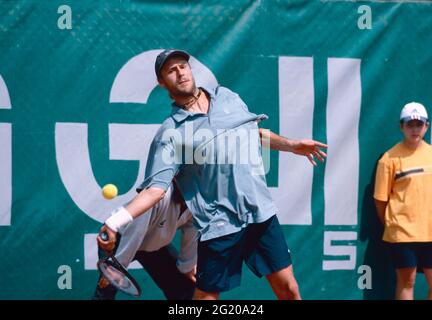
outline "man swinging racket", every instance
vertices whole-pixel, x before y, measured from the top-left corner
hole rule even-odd
[[[189,62],[189,54],[180,50],[165,50],[156,58],[155,69],[159,85],[166,89],[173,100],[172,115],[163,122],[152,143],[146,169],[146,178],[141,186],[143,190],[125,207],[120,209],[107,220],[100,232],[108,232],[109,240],[105,241],[98,237],[101,248],[112,246],[120,229],[164,198],[166,192],[175,174],[180,189],[193,216],[195,226],[199,233],[198,248],[197,279],[194,299],[217,299],[220,293],[239,286],[243,260],[258,277],[265,276],[278,299],[300,299],[300,292],[293,271],[290,253],[276,215],[277,209],[272,200],[265,178],[264,170],[256,170],[256,165],[262,166],[259,138],[267,139],[272,149],[291,152],[305,156],[315,165],[315,157],[322,162],[327,155],[319,148],[327,148],[325,144],[311,140],[291,140],[258,128],[257,123],[265,117],[251,113],[237,94],[224,87],[208,88],[197,88]],[[233,136],[249,137],[238,143],[223,145],[224,140]],[[259,155],[249,161],[236,161],[237,156],[247,154]]]

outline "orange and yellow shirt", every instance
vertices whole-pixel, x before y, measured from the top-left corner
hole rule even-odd
[[[410,149],[402,143],[396,145],[385,153],[379,161],[376,174],[374,198],[380,201],[388,202],[385,214],[385,226],[383,240],[389,242],[428,242],[432,241],[432,146],[423,141],[421,145],[415,150]]]

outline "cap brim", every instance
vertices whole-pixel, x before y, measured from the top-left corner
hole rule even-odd
[[[187,62],[188,60],[189,62],[190,56],[187,52],[180,50],[173,50],[163,58],[164,59],[160,62],[159,67],[156,71],[156,74],[159,78],[160,74],[160,73],[164,65],[167,61],[169,59],[175,56],[179,56],[184,58]]]
[[[428,122],[428,119],[423,117],[413,117],[409,116],[411,117],[406,117],[399,120],[405,123],[413,120],[418,120],[423,122],[426,123]]]

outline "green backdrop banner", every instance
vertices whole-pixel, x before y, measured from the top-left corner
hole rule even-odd
[[[199,84],[222,85],[238,92],[254,113],[267,113],[270,117],[263,126],[290,138],[313,138],[329,144],[327,162],[314,169],[305,158],[272,152],[268,180],[293,257],[293,264],[303,297],[307,299],[389,299],[393,297],[395,275],[384,247],[380,241],[382,230],[375,216],[372,196],[375,165],[381,154],[401,139],[398,123],[401,106],[410,101],[422,102],[431,112],[432,54],[432,3],[425,1],[400,2],[344,1],[272,1],[268,0],[192,1],[59,1],[1,0],[0,8],[0,299],[89,299],[97,282],[95,236],[110,211],[133,197],[136,185],[142,180],[149,142],[160,124],[170,114],[170,100],[165,91],[157,86],[153,70],[154,59],[161,48],[174,47],[189,51],[193,56],[191,62]],[[221,299],[274,299],[273,293],[265,280],[257,278],[245,267],[241,287],[221,295]],[[143,299],[164,299],[162,294],[143,270],[131,270],[144,288]],[[100,188],[107,183],[117,184],[121,195],[110,201],[103,199]],[[426,298],[426,281],[420,275],[415,297]]]

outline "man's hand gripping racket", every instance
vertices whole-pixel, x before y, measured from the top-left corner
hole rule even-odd
[[[116,234],[110,230],[105,226],[103,226],[97,239],[98,245],[109,255],[105,258],[101,259],[97,262],[97,268],[106,279],[115,287],[119,290],[127,294],[137,297],[141,295],[141,289],[137,282],[128,272],[124,267],[115,257],[113,252],[116,240]]]

